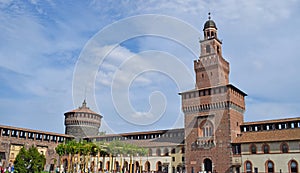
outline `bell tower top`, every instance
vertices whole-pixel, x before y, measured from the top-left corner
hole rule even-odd
[[[217,28],[215,22],[212,20],[211,19],[210,13],[211,14],[209,11],[208,16],[208,20],[205,22],[203,30],[204,32],[204,39],[215,38],[213,37],[217,38]]]
[[[229,63],[223,58],[222,53],[222,42],[218,39],[217,34],[217,29],[216,24],[211,18],[210,13],[208,13],[208,20],[204,24],[203,32],[204,34],[204,39],[200,41],[200,55],[198,60],[194,61],[194,68],[196,75],[196,88],[199,89],[210,87],[225,85],[229,84]]]

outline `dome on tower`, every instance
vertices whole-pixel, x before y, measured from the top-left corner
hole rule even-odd
[[[205,22],[204,26],[204,30],[208,28],[213,28],[217,29],[215,22],[213,20],[209,19],[209,20]]]
[[[208,16],[208,20],[205,22],[203,31],[208,28],[213,28],[217,29],[215,22],[212,20],[211,19],[210,13],[211,14],[209,11]]]

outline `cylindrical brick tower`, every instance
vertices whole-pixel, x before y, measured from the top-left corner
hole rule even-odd
[[[100,114],[96,113],[89,109],[90,108],[86,106],[86,101],[84,100],[82,104],[82,106],[77,109],[67,112],[64,114],[65,118],[65,134],[72,135],[77,139],[79,139],[88,136],[93,136],[98,135],[99,129],[101,124],[101,120],[102,116]]]

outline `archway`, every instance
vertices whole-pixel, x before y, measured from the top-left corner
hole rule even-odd
[[[212,163],[211,159],[207,158],[203,160],[205,161],[203,162],[204,164],[204,171],[208,172],[212,172]]]
[[[68,161],[69,160],[65,159],[63,161],[63,170],[65,171],[69,171],[67,170],[68,166]]]
[[[292,173],[297,173],[298,171],[298,164],[295,160],[291,160],[289,163],[289,172]]]
[[[125,172],[129,170],[128,166],[128,162],[126,160],[123,165],[123,172]]]
[[[145,170],[146,172],[150,172],[150,162],[148,160],[145,164]]]
[[[139,173],[140,172],[139,168],[140,170],[139,166],[139,162],[137,160],[134,165],[134,171],[135,173]]]
[[[120,165],[118,161],[115,161],[114,168],[114,169],[116,172],[120,172]]]
[[[101,169],[97,171],[103,170],[103,162],[101,160],[99,163],[99,169]]]
[[[106,164],[106,170],[109,171],[110,169],[110,161],[107,161]]]
[[[162,172],[162,164],[159,160],[156,164],[157,172]]]

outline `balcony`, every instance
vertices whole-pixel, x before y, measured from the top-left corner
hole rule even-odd
[[[191,144],[191,146],[193,150],[202,149],[209,149],[213,147],[215,147],[214,137],[212,136],[208,137],[199,137],[196,141]]]
[[[242,161],[241,156],[237,155],[235,156],[233,156],[232,159],[232,165],[237,166],[241,166],[242,165]]]

